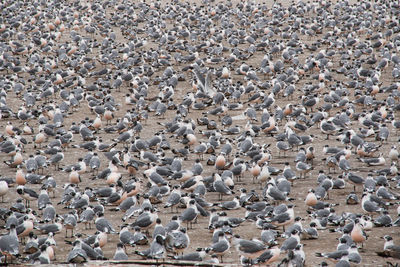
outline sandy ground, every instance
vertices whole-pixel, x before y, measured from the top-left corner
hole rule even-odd
[[[326,157],[322,152],[323,145],[345,147],[333,137],[328,141],[316,125],[307,130],[306,134],[314,134],[314,140],[312,144],[316,152],[316,157],[313,162],[313,169],[305,179],[295,180],[290,195],[295,205],[295,215],[304,218],[303,226],[307,227],[311,220],[304,202],[308,189],[317,187],[316,178],[319,170],[327,170],[325,163],[322,159]],[[386,234],[392,235],[396,243],[400,242],[397,227],[375,228],[368,232],[369,237],[360,251],[363,266],[379,266],[395,260],[378,257],[375,252],[382,249],[383,243],[382,236]],[[329,232],[333,227],[329,226],[326,230],[319,230],[319,240],[303,240],[307,266],[315,266],[321,263],[323,259],[315,257],[315,252],[329,252],[335,250],[340,234]],[[191,252],[197,248],[210,246],[212,233],[207,230],[208,218],[199,217],[193,229],[188,230],[191,246],[184,251]],[[261,134],[253,138],[254,142],[261,144],[271,144],[270,148],[272,157],[269,164],[282,170],[285,162],[289,162],[292,169],[296,169],[294,161],[296,152],[290,150],[285,157],[279,157],[274,137]],[[345,198],[354,189],[349,183],[345,188],[340,190],[336,189],[330,192],[330,199],[324,201],[338,205],[334,207],[338,215],[344,212],[362,213],[360,205],[350,206],[345,204]],[[157,131],[166,130],[158,123],[170,121],[176,114],[176,110],[168,110],[164,118],[156,117],[152,112],[140,134],[141,138],[148,139]],[[73,122],[78,122],[87,117],[94,119],[95,117],[84,101],[77,110],[71,114],[65,114],[64,123],[64,128],[68,130]],[[68,173],[48,168],[43,173],[53,176],[57,182],[56,197],[51,199],[54,204],[58,203],[63,192],[62,185],[68,182]],[[246,221],[234,229],[234,233],[240,234],[243,239],[259,238],[261,230],[257,229],[254,222]],[[57,245],[56,249],[57,259],[56,263],[64,263],[71,246],[65,243],[64,230],[56,236]],[[180,103],[184,94],[191,90],[191,73],[185,71],[186,80],[178,83],[175,90],[174,103]],[[119,118],[132,106],[124,105],[123,100],[128,88],[124,84],[120,91],[112,90],[112,96],[122,105],[114,114],[115,118]],[[83,149],[69,148],[64,151],[65,159],[61,162],[61,167],[76,163],[78,158],[87,153]],[[254,189],[261,194],[260,185],[253,184],[251,175],[247,170],[242,180],[235,185],[234,191],[239,192],[239,188]],[[388,123],[390,134],[389,138],[379,150],[383,153],[386,158],[392,144],[398,144],[398,132]],[[351,157],[350,164],[355,172],[364,177],[377,169],[361,164],[356,157]],[[79,185],[80,190],[88,186],[94,188],[106,185],[104,180],[92,180],[93,174],[86,173],[81,176],[82,181]],[[118,239],[118,235],[109,234],[107,246],[103,247],[104,255],[109,258],[113,256]],[[113,207],[107,206],[105,216],[117,228],[122,223],[121,219],[123,212],[110,211]],[[288,103],[300,104],[301,91],[297,90],[294,95],[293,100],[277,96],[275,104],[283,108]],[[10,207],[18,197],[15,184],[4,197],[4,202],[0,206],[4,208]],[[15,113],[23,101],[10,90],[7,94],[7,103]],[[165,225],[173,215],[169,209],[163,209],[163,203],[157,206],[159,216]],[[224,262],[232,264],[238,264],[238,256],[235,249],[231,248],[224,258]],[[247,63],[258,67],[265,53],[257,50]],[[15,178],[16,169],[7,167],[3,162],[0,167],[3,177]],[[24,136],[29,143],[24,148],[24,159],[35,151],[32,141],[33,136]],[[381,76],[382,87],[393,83],[390,67]],[[2,118],[0,122],[0,129],[3,134],[7,122],[12,121],[14,125],[22,127],[23,123],[19,120]],[[106,133],[101,129],[98,134],[106,144],[119,135],[116,133]],[[96,230],[85,230],[84,224],[78,224],[74,232],[86,235],[94,234]],[[300,89],[304,84],[317,82],[309,76],[303,76],[295,87]],[[244,217],[245,209],[241,208],[233,211],[226,211],[229,217]],[[205,161],[201,161],[204,167],[203,177],[207,177],[216,171],[213,166],[207,166]],[[188,159],[184,161],[183,168],[191,168],[197,158],[197,155],[189,155]],[[306,44],[310,44],[323,35],[319,34],[311,39],[303,35],[299,36],[301,41]],[[195,129],[198,141],[206,141],[207,137],[201,136],[200,131],[206,130],[206,126],[199,126]],[[191,111],[187,117],[195,121],[207,110],[202,111]],[[128,250],[129,259],[140,259],[132,251],[146,249],[147,245]],[[127,40],[119,31],[119,27],[113,27],[118,39],[118,43],[123,44]],[[206,200],[214,203],[219,201],[216,193],[211,192],[206,194]],[[148,94],[152,97],[158,94],[157,85],[150,85]],[[137,176],[143,183],[143,191],[145,191],[146,178],[143,177],[143,169],[139,169]],[[183,145],[167,135],[172,147],[181,148]],[[396,210],[397,205],[389,206],[389,212],[393,219],[397,218]],[[70,212],[61,205],[55,205],[59,215]],[[127,181],[129,176],[124,168],[118,168],[122,175],[122,181]],[[101,169],[107,168],[107,161],[103,153],[99,153],[102,160]],[[27,187],[39,192],[41,185],[28,183]],[[78,133],[74,137],[72,145],[83,143]],[[338,57],[336,56],[331,60],[333,64],[332,69],[339,67]],[[378,93],[375,98],[382,100],[387,99],[387,93]],[[234,116],[243,114],[243,110],[229,111],[229,115]],[[37,132],[38,126],[35,119],[30,119],[29,123]],[[232,74],[233,82],[243,80],[243,76]],[[184,64],[172,66],[178,73],[186,65]],[[299,58],[303,62],[310,51],[305,50]],[[343,75],[333,74],[335,80],[347,80]],[[247,120],[239,119],[233,123],[245,126]],[[66,29],[61,40],[67,40],[70,29]],[[359,126],[358,121],[352,121],[351,127],[357,130]],[[1,162],[10,158],[6,154],[0,154]],[[362,187],[357,187],[357,195],[361,199]],[[356,106],[356,112],[371,108]],[[90,84],[94,82],[94,78],[88,77],[85,83]],[[237,61],[230,67],[233,69],[239,66],[241,62]],[[163,70],[161,67],[153,76],[162,75]],[[385,165],[377,168],[389,167],[391,161],[387,160]],[[391,189],[396,192],[395,183],[391,182]],[[60,97],[51,100],[55,103],[60,103]],[[165,151],[167,157],[174,156],[170,151]],[[103,38],[96,33],[93,37],[99,40]],[[334,108],[330,114],[340,111],[340,108]],[[140,49],[145,50],[153,45],[149,41],[149,45]],[[231,200],[232,196],[224,196],[223,200]],[[350,93],[349,99],[354,100],[354,94]],[[327,49],[323,44],[318,50]],[[279,238],[277,242],[282,243],[285,239]],[[20,73],[20,77],[27,77],[25,73]],[[215,120],[220,124],[217,117],[209,117]],[[281,132],[286,121],[279,127]],[[123,149],[120,144],[114,149]],[[31,208],[37,208],[34,201]],[[210,67],[220,67],[209,63]],[[3,228],[0,233],[8,233]],[[370,138],[368,141],[379,143]],[[230,52],[226,52],[223,56],[228,56]],[[91,53],[96,56],[96,49]],[[334,178],[339,174],[331,174]],[[175,180],[170,184],[177,184]],[[138,36],[144,37],[145,33]],[[205,155],[206,160],[210,155]],[[134,218],[127,222],[133,222]],[[44,104],[43,100],[38,103]],[[248,46],[244,44],[241,48]],[[319,105],[323,103],[322,98]],[[115,119],[111,123],[116,123]]]

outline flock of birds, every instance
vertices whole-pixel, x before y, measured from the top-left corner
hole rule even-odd
[[[400,7],[398,1],[302,1],[263,3],[255,1],[122,1],[20,1],[4,0],[0,5],[0,113],[1,137],[0,220],[3,229],[0,238],[1,263],[82,263],[88,261],[154,259],[159,265],[169,259],[208,264],[276,264],[283,266],[328,265],[329,260],[341,267],[357,264],[393,264],[400,259],[400,245],[395,244],[400,223],[398,153],[400,77]]]

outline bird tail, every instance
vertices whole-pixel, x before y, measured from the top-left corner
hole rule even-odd
[[[139,256],[145,257],[147,256],[140,251],[136,250],[135,249],[134,254],[140,255]]]
[[[13,167],[12,161],[3,161],[7,166],[12,167]]]
[[[378,254],[376,255],[383,257],[390,257],[390,255],[388,255],[387,251],[380,251],[375,253]]]
[[[284,266],[288,266],[289,260],[286,256],[283,260],[282,258],[282,260],[277,266],[279,267]]]

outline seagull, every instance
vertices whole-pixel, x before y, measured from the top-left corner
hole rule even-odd
[[[122,261],[128,260],[128,257],[124,250],[124,244],[120,242],[118,244],[117,242],[117,247],[113,257],[113,260]]]
[[[300,173],[299,177],[300,179],[303,175],[303,178],[306,178],[306,174],[312,170],[314,168],[310,165],[305,163],[300,161],[301,162],[297,162],[296,166],[296,170]]]
[[[388,227],[392,226],[392,219],[389,214],[387,210],[383,210],[381,215],[374,220],[373,223],[376,227]]]
[[[290,237],[293,230],[297,230],[297,233],[300,234],[304,231],[303,226],[301,221],[303,220],[300,216],[298,216],[294,218],[294,223],[287,228],[285,232],[282,236],[286,237]]]
[[[187,254],[179,255],[173,255],[172,258],[176,260],[185,261],[203,261],[206,255],[206,253],[204,249],[199,248],[196,252],[192,252]]]
[[[286,151],[288,151],[292,148],[287,142],[283,141],[278,141],[276,144],[276,146],[278,150],[278,154],[279,158],[281,155],[281,151],[283,151],[284,156],[286,156]]]
[[[153,238],[158,235],[164,236],[165,238],[166,234],[166,231],[163,225],[162,226],[162,222],[160,218],[157,218],[155,227],[154,228],[153,234]]]
[[[22,185],[21,185],[17,187],[17,193],[21,196],[26,200],[26,204],[28,208],[29,207],[30,201],[38,199],[39,195],[34,190],[27,188]]]
[[[4,256],[5,254],[5,259],[7,262],[7,257],[9,258],[11,263],[13,257],[17,257],[19,254],[19,241],[17,235],[16,227],[13,223],[10,227],[10,231],[9,234],[1,236],[0,239],[0,251]]]
[[[393,162],[398,162],[399,160],[399,153],[397,149],[396,145],[392,145],[391,149],[388,154],[388,156],[392,163]]]
[[[294,206],[293,204],[289,204],[286,211],[282,213],[276,215],[268,220],[266,220],[270,222],[274,225],[283,227],[283,231],[285,231],[285,226],[290,224],[293,223],[294,219],[294,212],[293,208]]]
[[[197,217],[199,212],[197,208],[195,200],[191,199],[188,204],[188,207],[184,210],[180,216],[180,220],[183,222],[186,222],[187,226],[187,229],[189,229],[189,224],[190,224],[192,229],[193,229],[192,225],[194,221],[195,221]]]
[[[224,153],[220,153],[215,160],[215,166],[217,170],[221,170],[225,168],[226,166],[226,161]]]
[[[346,175],[346,179],[347,178],[349,183],[353,184],[353,190],[355,193],[356,185],[360,185],[365,183],[365,179],[360,176],[350,172],[349,171]]]
[[[377,213],[378,213],[384,210],[384,209],[377,206],[379,205],[375,202],[371,200],[371,193],[369,192],[364,192],[362,197],[361,206],[363,211],[370,214]]]
[[[378,158],[359,158],[360,161],[368,165],[369,166],[381,166],[385,165],[386,161],[382,154],[382,152]]]
[[[69,253],[67,257],[67,262],[70,263],[75,263],[80,264],[88,261],[88,257],[86,253],[82,248],[82,245],[80,240],[75,240],[77,241],[74,241],[72,250]]]
[[[388,190],[385,186],[381,185],[376,191],[376,195],[380,198],[387,200],[395,200],[399,197],[390,192]]]
[[[333,252],[323,253],[317,252],[315,253],[317,257],[322,257],[331,260],[335,262],[339,261],[343,256],[347,256],[349,252],[347,251],[349,250],[338,250]]]
[[[351,237],[353,241],[353,242],[357,243],[361,243],[363,245],[364,242],[366,241],[367,237],[366,233],[364,231],[361,227],[357,218],[354,222],[354,226],[351,232]]]
[[[89,225],[89,229],[91,229],[91,223],[93,222],[95,215],[95,214],[92,207],[90,206],[86,206],[86,208],[80,215],[78,223],[82,222],[85,224],[85,228],[86,230],[88,225]]]
[[[301,235],[301,239],[318,239],[319,235],[317,230],[317,226],[315,222],[311,222],[309,228],[305,228],[300,234]]]
[[[63,160],[64,158],[64,154],[61,152],[59,152],[54,155],[52,155],[48,162],[50,165],[54,165],[55,169],[56,170],[60,169],[60,164]]]
[[[256,240],[251,240],[241,239],[239,235],[235,235],[232,242],[239,254],[243,255],[243,256],[252,260],[260,256],[267,249],[263,243],[263,242]]]
[[[145,207],[142,214],[139,215],[135,222],[131,224],[131,228],[132,226],[133,228],[137,226],[139,227],[147,232],[148,232],[148,229],[154,226],[158,217],[157,213],[150,209],[152,208],[149,207]]]
[[[230,210],[239,209],[241,207],[239,201],[240,197],[239,196],[235,196],[233,200],[220,203],[217,204],[217,206],[222,208],[223,209]]]
[[[134,234],[132,234],[129,230],[127,225],[123,225],[125,226],[120,226],[122,227],[120,232],[119,235],[119,239],[122,245],[123,243],[124,247],[126,245],[135,246],[135,241]]]
[[[222,231],[218,234],[218,242],[215,243],[210,246],[211,247],[206,248],[206,252],[208,253],[212,253],[217,255],[220,256],[221,260],[221,263],[223,263],[223,255],[227,253],[228,252],[230,248],[230,244],[225,235]]]
[[[305,199],[305,204],[308,206],[315,206],[317,204],[318,200],[315,194],[315,191],[313,189],[309,189],[308,193]]]
[[[137,245],[147,245],[148,243],[148,239],[146,235],[142,233],[140,227],[136,226],[134,229],[135,231],[133,235],[134,244]]]
[[[39,247],[38,239],[36,235],[32,232],[30,232],[28,237],[28,241],[26,243],[24,250],[25,253],[32,254],[38,252],[39,248],[38,245]]]
[[[95,221],[95,225],[97,230],[102,232],[115,233],[117,233],[116,232],[109,221],[105,218],[103,213],[97,213],[98,217]]]
[[[51,204],[51,202],[49,196],[47,192],[46,186],[42,186],[41,192],[40,193],[38,197],[38,209],[41,210],[45,208],[47,204]]]
[[[271,182],[267,183],[267,188],[264,188],[263,193],[267,199],[276,202],[288,200],[286,193],[279,190],[279,188]]]
[[[383,248],[383,251],[376,253],[380,256],[387,257],[391,257],[396,259],[400,259],[400,246],[394,244],[393,238],[391,236],[387,235],[383,236],[385,237],[382,237],[385,241]]]
[[[339,159],[338,165],[339,167],[342,171],[347,173],[347,172],[351,170],[350,162],[346,159],[345,155],[341,155]]]
[[[356,192],[351,192],[346,198],[346,204],[351,205],[355,205],[359,203],[359,201],[358,196],[354,193]]]
[[[43,234],[53,233],[57,233],[61,232],[63,228],[63,224],[61,224],[61,220],[60,218],[56,216],[55,222],[50,224],[40,225],[38,226],[38,230]]]
[[[225,184],[222,180],[220,175],[216,173],[213,174],[214,179],[213,186],[214,190],[219,193],[219,200],[222,200],[222,196],[225,195],[229,195],[233,194],[232,190],[227,186]]]
[[[185,228],[181,228],[178,230],[174,230],[166,235],[165,244],[166,250],[168,251],[172,251],[175,255],[182,254],[185,249],[190,245],[190,240]]]
[[[212,85],[212,74],[210,70],[207,70],[206,76],[204,78],[204,76],[201,72],[200,67],[199,69],[198,65],[194,65],[192,71],[195,75],[197,80],[197,86],[200,91],[201,92],[210,98],[212,98],[216,93],[216,92]]]
[[[320,128],[321,132],[327,135],[327,138],[325,139],[329,140],[329,136],[332,135],[336,135],[338,133],[339,129],[329,120],[323,119],[320,124]]]
[[[294,266],[303,266],[305,262],[305,253],[303,249],[303,245],[302,244],[298,244],[295,249],[288,252],[287,257],[282,260],[280,264],[285,263],[289,263],[293,265]]]
[[[164,245],[165,243],[165,239],[163,236],[159,235],[157,235],[153,240],[153,241],[151,244],[149,249],[142,251],[135,251],[135,254],[137,254],[147,259],[159,259],[164,258],[165,249]]]
[[[268,164],[267,163],[263,163],[262,168],[257,164],[255,163],[256,166],[259,166],[260,170],[258,173],[257,177],[255,178],[259,181],[261,189],[263,185],[263,182],[267,182],[270,177],[271,177],[271,173],[270,173]],[[254,172],[254,167],[253,170]],[[254,182],[254,177],[253,180]]]
[[[271,264],[276,261],[277,261],[280,255],[281,251],[278,247],[275,246],[267,250],[257,258],[255,259],[254,264],[264,263],[267,265]]]
[[[40,248],[40,255],[34,260],[34,264],[50,264],[51,262],[47,247],[46,243],[45,245],[44,243]]]
[[[280,249],[282,250],[280,251],[287,251],[294,250],[300,243],[300,239],[299,232],[295,229],[293,229],[289,238],[286,239],[283,243]]]
[[[9,189],[8,184],[6,181],[0,181],[0,189],[1,203],[4,203],[4,197],[8,192]]]
[[[65,215],[64,218],[65,238],[66,237],[67,239],[67,230],[70,229],[71,231],[71,237],[73,237],[74,228],[76,227],[77,223],[77,216],[76,211],[71,211],[70,213]]]

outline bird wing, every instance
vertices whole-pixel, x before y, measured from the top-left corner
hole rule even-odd
[[[298,242],[294,237],[289,237],[291,238],[286,239],[282,245],[281,250],[292,250],[297,246]]]
[[[215,95],[216,93],[216,92],[212,85],[212,75],[211,71],[208,71],[206,76],[205,83],[204,91],[207,95],[211,97]]]
[[[153,242],[149,250],[150,250],[149,253],[148,257],[155,258],[161,258],[163,256],[164,252],[164,246],[162,245],[157,242]]]
[[[222,181],[218,181],[214,183],[214,187],[215,191],[221,193],[230,194],[231,192],[231,191]]]
[[[134,242],[134,235],[130,232],[127,231],[120,234],[120,241],[125,244],[129,244]]]
[[[0,251],[5,252],[7,252],[14,255],[19,254],[19,244],[18,239],[17,239],[13,236],[7,235],[0,238]]]
[[[239,250],[245,253],[256,253],[262,250],[266,249],[266,248],[263,244],[249,240],[241,240],[239,243]]]
[[[172,206],[179,203],[179,202],[181,198],[181,196],[177,193],[173,193],[168,197],[166,205],[167,207]]]
[[[189,245],[189,241],[186,235],[180,232],[179,232],[175,235],[174,246],[174,247],[179,249],[180,248],[185,248]]]
[[[287,213],[282,213],[272,218],[271,221],[275,221],[279,223],[282,223],[288,220],[290,220],[290,215]]]
[[[225,241],[220,241],[216,243],[211,246],[211,250],[214,252],[220,253],[226,251],[229,247],[228,248],[228,243]]]
[[[133,226],[145,227],[149,226],[152,222],[150,216],[144,216],[142,217],[137,219],[137,221],[133,223]]]

